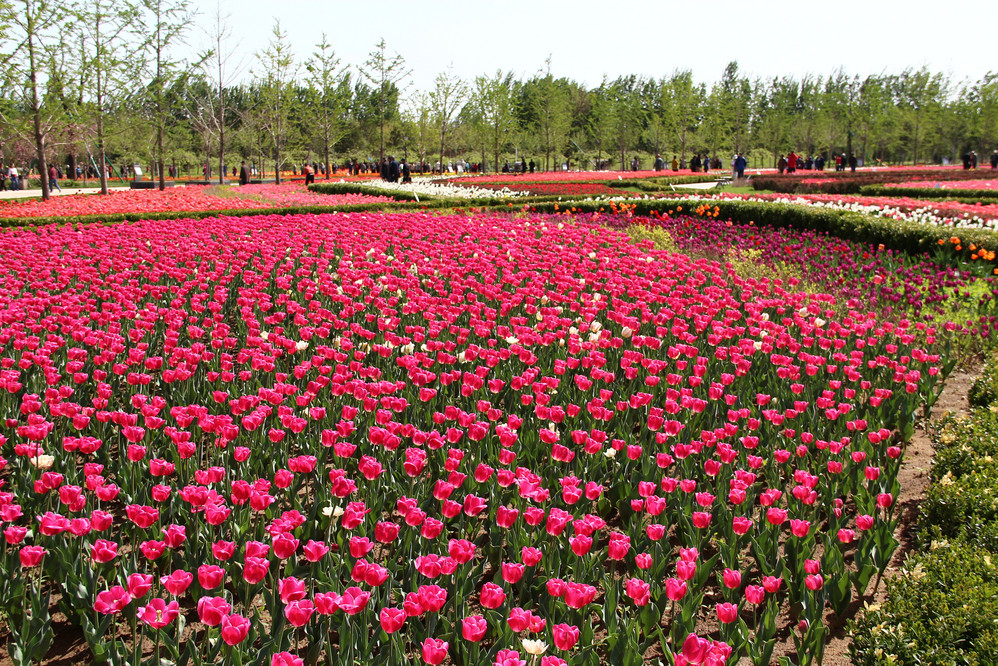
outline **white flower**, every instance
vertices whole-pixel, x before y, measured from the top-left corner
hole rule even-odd
[[[309,343],[305,341],[299,341],[297,342],[296,343],[296,351],[300,352],[305,350],[309,347]]]
[[[265,331],[261,331],[260,334],[260,338],[266,341],[269,339],[269,332]]]
[[[621,336],[626,339],[631,337],[633,333],[632,329],[630,329],[630,328],[626,326],[622,328],[621,332]]]
[[[534,640],[525,638],[521,640],[521,642],[524,649],[527,653],[534,656],[538,656],[544,653],[548,648],[547,644],[540,640]]]
[[[505,339],[507,343],[507,344],[512,345],[517,344],[519,341],[517,337],[513,336],[509,336]]]
[[[825,325],[826,321],[820,318],[816,318],[815,321],[815,326],[820,328],[821,327]]]
[[[325,517],[334,519],[338,518],[344,514],[344,509],[338,506],[334,507],[330,505],[323,508],[322,513]]]
[[[43,454],[39,454],[28,459],[30,464],[40,470],[47,470],[52,468],[55,459],[54,456]]]

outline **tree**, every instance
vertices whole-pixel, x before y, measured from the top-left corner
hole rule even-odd
[[[472,94],[472,103],[477,117],[484,127],[493,156],[495,171],[499,172],[499,160],[501,152],[505,150],[516,127],[513,98],[514,82],[512,73],[503,74],[502,70],[497,70],[494,76],[478,76],[475,80],[475,88]]]
[[[912,159],[914,164],[918,164],[919,154],[919,143],[925,133],[925,124],[932,121],[948,91],[948,80],[941,74],[934,75],[924,66],[919,70],[906,69],[896,80],[894,92],[898,103],[904,114],[912,145]]]
[[[222,15],[220,2],[216,7],[211,29],[208,36],[212,47],[202,58],[202,68],[206,79],[212,86],[213,94],[202,99],[207,112],[205,119],[210,119],[213,133],[217,136],[219,183],[224,182],[226,141],[226,113],[228,109],[226,90],[234,84],[245,68],[241,59],[236,59],[236,49],[230,46],[232,32],[228,24],[231,15]]]
[[[307,81],[312,104],[318,122],[326,175],[330,174],[330,157],[331,147],[336,144],[345,132],[345,117],[349,106],[350,96],[350,77],[347,67],[340,67],[340,62],[328,41],[324,32],[312,58],[305,64],[308,75]]]
[[[272,30],[272,35],[266,49],[257,55],[263,75],[261,79],[260,104],[263,126],[269,136],[274,151],[276,183],[280,183],[280,170],[283,163],[283,154],[287,143],[293,102],[292,87],[297,71],[297,67],[287,34],[281,27],[278,19]]]
[[[129,0],[89,0],[78,5],[73,9],[79,21],[83,54],[81,73],[82,88],[89,98],[94,120],[100,185],[102,194],[108,194],[105,120],[109,98],[123,95],[134,83],[129,76],[128,61],[120,54],[128,49],[132,32],[138,16],[138,7]]]
[[[643,84],[633,75],[616,79],[607,90],[610,98],[614,139],[621,158],[621,170],[627,170],[626,150],[638,142],[644,124],[645,115],[640,92]]]
[[[463,80],[456,76],[449,69],[436,76],[434,90],[431,94],[431,103],[433,118],[437,128],[439,138],[441,173],[444,167],[446,141],[453,117],[460,108],[468,94],[468,89]]]
[[[545,170],[551,170],[551,156],[560,154],[569,134],[571,119],[569,113],[569,97],[566,82],[562,80],[556,80],[551,73],[551,56],[545,60],[545,68],[532,79],[524,89],[528,107],[543,150],[545,154]]]
[[[408,108],[404,125],[407,142],[407,146],[411,145],[421,163],[426,161],[429,154],[435,134],[433,119],[432,102],[429,95],[424,93],[418,93],[411,96],[407,106]]]
[[[49,78],[47,68],[62,37],[67,14],[65,5],[47,0],[19,0],[8,4],[0,3],[0,25],[8,26],[1,35],[4,56],[0,56],[0,68],[12,83],[4,87],[20,98],[21,107],[27,111],[30,127],[26,127],[7,104],[0,108],[0,121],[20,138],[32,142],[40,176],[43,201],[50,198],[46,152],[48,136],[55,123],[60,109],[43,106],[43,97]]]
[[[604,152],[609,153],[614,127],[614,119],[612,102],[610,90],[611,85],[604,76],[600,86],[590,92],[589,112],[586,116],[586,131],[591,147],[595,148],[597,155],[596,161],[597,169],[601,168],[603,160],[602,156]]]
[[[171,57],[171,48],[182,43],[194,17],[194,13],[190,8],[189,0],[141,0],[145,15],[140,17],[140,28],[146,37],[145,46],[151,55],[152,79],[148,89],[153,106],[155,133],[155,154],[160,190],[165,189],[164,156],[164,142],[171,109],[166,104],[165,96],[168,88],[187,74],[183,59]]]
[[[673,72],[667,84],[667,91],[669,104],[666,116],[668,120],[667,124],[678,144],[681,157],[685,161],[687,152],[687,148],[690,144],[702,118],[705,93],[704,85],[697,85],[693,82],[691,70],[678,70]]]
[[[364,79],[371,83],[376,101],[379,126],[379,161],[384,158],[386,124],[397,114],[398,98],[406,87],[402,85],[411,74],[411,70],[406,69],[404,58],[399,53],[388,57],[386,41],[381,39],[370,54],[360,72]]]

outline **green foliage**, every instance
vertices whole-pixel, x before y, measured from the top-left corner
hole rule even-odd
[[[674,240],[666,230],[660,227],[653,227],[641,225],[633,225],[625,231],[635,245],[647,244],[656,250],[674,253],[679,253],[680,251]]]
[[[998,401],[998,353],[989,357],[980,376],[973,383],[969,392],[969,401],[972,406],[985,407],[990,405]]]
[[[887,581],[888,599],[882,606],[869,608],[852,626],[852,642],[849,650],[854,664],[861,666],[883,664],[913,665],[920,664],[993,664],[998,648],[998,569],[988,552],[971,545],[941,543],[931,550],[908,561],[901,575]]]

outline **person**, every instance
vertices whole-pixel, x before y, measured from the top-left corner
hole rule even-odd
[[[693,156],[690,162],[690,170],[694,173],[699,173],[702,162],[698,153]]]
[[[993,170],[998,168],[998,148],[992,154],[990,158],[990,163]]]
[[[709,155],[705,153],[702,162],[703,173],[708,173],[710,169],[710,159]]]
[[[16,166],[12,164],[8,170],[8,176],[9,176],[11,185],[10,186],[11,191],[16,191],[21,189],[19,178],[19,174],[18,170]]]
[[[249,169],[246,164],[245,159],[241,163],[239,174],[239,184],[242,186],[249,184],[250,177],[250,173]]]
[[[6,184],[7,178],[7,170],[5,166],[0,161],[0,191],[6,191],[7,188]]]
[[[315,182],[315,174],[314,169],[311,164],[307,163],[303,167],[302,171],[305,177],[305,185],[307,186]]]
[[[737,154],[735,161],[735,168],[736,174],[738,179],[744,179],[744,172],[747,165],[747,160],[743,154]]]
[[[388,182],[395,183],[399,181],[400,170],[399,165],[394,156],[389,156],[388,169]]]
[[[401,159],[401,175],[403,183],[412,183],[411,172],[410,167],[405,158]]]
[[[532,175],[535,171],[536,164],[532,158],[529,162],[529,169]]]
[[[825,158],[824,154],[819,154],[815,159],[815,168],[819,171],[823,171],[825,163]]]
[[[664,170],[664,161],[661,156],[657,152],[656,157],[654,164],[654,171],[660,171]]]
[[[848,158],[848,164],[851,172],[855,172],[857,167],[858,161],[855,154],[850,154]]]
[[[49,192],[53,192],[53,188],[58,189],[61,193],[62,191],[61,187],[58,182],[58,171],[55,165],[50,165],[48,169],[49,183]]]
[[[797,169],[798,161],[799,157],[792,149],[787,157],[787,173],[795,173]]]
[[[783,174],[786,170],[788,163],[786,157],[782,154],[780,154],[777,164],[777,167],[780,174]]]
[[[978,164],[978,156],[976,152],[977,151],[972,151],[971,154],[971,165],[972,169],[976,169]]]

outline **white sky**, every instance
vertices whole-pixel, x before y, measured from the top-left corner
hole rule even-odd
[[[233,40],[247,67],[256,66],[255,54],[266,46],[277,16],[290,38],[299,61],[308,57],[324,31],[343,64],[361,65],[380,38],[385,38],[390,53],[401,53],[412,72],[413,89],[431,90],[434,77],[449,66],[466,81],[499,68],[529,79],[551,55],[553,73],[591,86],[625,73],[661,78],[676,69],[691,69],[696,80],[709,83],[718,80],[727,62],[737,59],[741,74],[765,77],[829,73],[841,66],[850,74],[898,73],[908,67],[926,67],[962,78],[977,79],[998,66],[993,54],[998,11],[996,0],[950,0],[942,4],[923,0],[678,0],[502,0],[498,3],[480,0],[319,0],[192,0],[200,13],[188,41],[193,49],[205,44],[205,32],[220,5],[222,15],[229,14]]]

